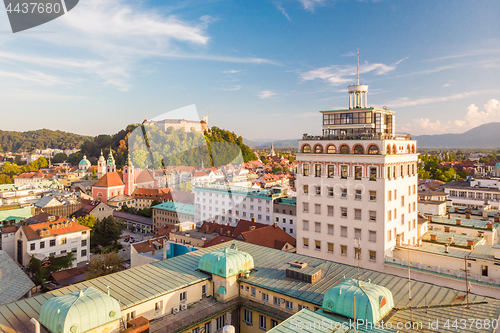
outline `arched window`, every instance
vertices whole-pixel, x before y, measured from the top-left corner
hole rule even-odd
[[[407,153],[410,153],[410,146],[408,143],[407,148]]]
[[[333,145],[328,145],[327,148],[327,152],[328,154],[332,154],[336,153],[336,147]]]
[[[379,149],[377,145],[370,145],[368,149],[368,154],[379,154]]]
[[[311,148],[310,145],[306,144],[304,146],[303,144],[302,151],[304,153],[309,153],[311,152]]]
[[[318,144],[314,146],[314,153],[323,153],[323,146],[319,144]]]
[[[340,154],[348,154],[350,153],[350,149],[349,146],[344,144],[344,145],[341,146],[339,150],[340,152]]]
[[[387,145],[386,152],[386,154],[391,154],[391,149],[390,145]]]
[[[358,144],[359,145],[355,145],[353,151],[354,154],[364,154],[364,148],[363,146]]]
[[[415,145],[412,145],[411,152],[414,153],[415,153]]]
[[[396,154],[397,153],[397,149],[395,143],[392,148],[393,154]]]

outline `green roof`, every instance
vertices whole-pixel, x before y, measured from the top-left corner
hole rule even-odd
[[[156,209],[158,209],[173,212],[175,212],[179,214],[194,215],[194,205],[190,204],[182,203],[178,202],[168,201],[163,203],[156,205],[151,208]]]
[[[250,270],[254,268],[254,262],[252,256],[247,253],[234,249],[226,248],[225,248],[204,254],[199,260],[198,269],[219,276],[225,277],[225,278],[239,274],[247,270]]]
[[[324,295],[322,309],[349,318],[357,320],[359,319],[365,322],[378,322],[388,314],[394,306],[394,303],[391,291],[385,287],[376,285],[369,282],[360,281],[352,279],[348,279],[327,291]]]
[[[21,298],[35,286],[31,279],[26,275],[15,261],[4,251],[0,249],[0,305],[3,304],[14,302]],[[1,324],[0,329],[1,331]]]
[[[217,291],[217,293],[219,293],[225,295],[227,294],[226,289],[224,286],[220,286]]]
[[[0,211],[0,221],[10,220],[15,219],[17,223],[21,219],[28,218],[32,216],[32,208],[30,207],[25,207],[23,208],[19,208],[7,210]]]
[[[465,248],[469,248],[468,243],[469,239],[474,242],[474,246],[486,243],[485,242],[485,239],[486,238],[472,235],[466,235],[455,233],[436,230],[430,230],[425,233],[422,237],[422,241],[425,242],[440,244],[448,244],[450,241],[450,237],[453,237],[453,242],[449,245],[452,247]],[[436,241],[431,240],[431,235],[436,235],[437,239]]]
[[[274,199],[282,197],[282,194],[269,189],[251,188],[238,186],[218,185],[206,185],[204,186],[195,186],[195,191],[215,192],[224,194],[235,195],[258,198],[263,199]]]
[[[443,225],[460,227],[464,228],[481,229],[488,230],[487,227],[489,221],[485,220],[474,219],[470,219],[458,217],[453,217],[449,218],[440,216],[432,216],[432,220],[431,223]],[[500,223],[496,222],[492,222],[493,224],[493,229],[497,229],[500,228]],[[461,220],[461,225],[456,225],[456,219]]]
[[[69,332],[74,333],[85,332],[117,320],[121,318],[121,310],[118,301],[111,297],[91,287],[47,300],[43,305],[40,312],[39,320],[50,332],[55,333]]]
[[[494,245],[480,245],[474,248],[472,252],[470,253],[469,258],[474,259],[480,259],[494,262],[499,265],[500,261],[500,260],[495,258],[495,247],[496,249],[499,245],[500,247],[499,243]]]

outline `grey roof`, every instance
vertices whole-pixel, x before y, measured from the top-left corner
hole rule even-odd
[[[454,226],[458,227],[476,229],[487,230],[487,224],[491,221],[475,219],[470,219],[459,217],[453,217],[449,218],[441,216],[432,216],[431,224],[436,224]],[[493,222],[493,229],[497,229],[500,228],[500,223],[497,222]],[[457,219],[461,220],[461,225],[457,225],[456,222]]]
[[[499,259],[495,259],[494,252],[494,247],[491,245],[480,245],[476,247],[475,247],[473,251],[470,254],[469,258],[486,260],[489,261],[493,262],[497,264],[500,264],[500,260]]]
[[[32,289],[35,285],[14,261],[4,250],[0,250],[0,305],[14,302],[23,296]]]
[[[428,253],[450,257],[455,258],[464,259],[464,257],[469,255],[470,250],[462,249],[451,247],[448,248],[448,252],[446,254],[444,245],[432,244],[433,243],[422,242],[422,245],[419,247],[410,247],[410,251],[416,251]],[[403,247],[399,247],[394,250],[399,251],[406,252],[407,248]],[[478,246],[484,246],[480,245]]]
[[[230,246],[230,241],[161,261],[136,267],[29,298],[6,305],[0,306],[0,331],[34,332],[34,326],[28,321],[32,316],[37,318],[42,305],[46,300],[56,296],[63,295],[89,287],[106,292],[106,287],[110,286],[111,295],[119,300],[122,310],[208,279],[208,275],[197,270],[199,259],[203,254]],[[264,247],[244,242],[234,241],[239,250],[249,253],[254,258],[255,268],[244,282],[320,306],[325,292],[343,281],[343,277],[352,278],[357,277],[357,267]],[[413,320],[427,323],[429,319],[443,321],[464,318],[489,319],[498,319],[500,315],[500,300],[473,294],[469,294],[470,310],[465,307],[465,292],[418,281],[411,281],[413,316]],[[372,283],[388,288],[393,294],[395,308],[385,321],[395,324],[399,321],[405,322],[410,320],[408,289],[408,279],[389,274],[361,268],[359,272],[361,281],[370,279]],[[323,277],[314,284],[287,278],[285,269],[291,261],[307,262],[310,266],[323,264]],[[462,332],[492,332],[493,330],[479,329],[473,326]],[[443,328],[440,332],[448,331]]]
[[[465,235],[451,232],[447,232],[436,230],[430,230],[425,233],[422,237],[422,241],[425,242],[440,244],[449,244],[449,238],[453,236],[454,242],[449,246],[463,248],[468,248],[468,240],[474,241],[474,246],[481,244],[484,244],[486,238],[477,236],[469,235]],[[431,238],[432,233],[437,236],[437,240],[432,242]]]
[[[451,189],[464,190],[476,191],[495,192],[500,193],[500,189],[496,188],[482,187],[477,186],[475,187],[471,187],[470,185],[470,181],[462,181],[456,180],[458,181],[452,181],[443,185],[442,184],[442,188],[447,188]]]
[[[152,226],[152,219],[147,217],[142,216],[123,212],[119,211],[113,211],[113,217],[115,218],[119,218],[134,222]]]

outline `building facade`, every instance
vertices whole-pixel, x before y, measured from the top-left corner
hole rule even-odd
[[[348,86],[349,96],[349,109],[328,111],[321,111],[323,118],[323,136],[305,136],[299,141],[297,185],[297,252],[303,254],[355,265],[358,259],[363,267],[379,270],[383,270],[385,256],[390,256],[398,238],[404,243],[416,244],[417,240],[417,164],[416,141],[412,141],[408,135],[400,136],[396,134],[394,111],[366,106],[367,85],[359,85]]]

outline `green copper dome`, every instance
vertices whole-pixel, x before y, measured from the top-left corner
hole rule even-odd
[[[227,278],[228,277],[236,275],[243,272],[254,268],[254,262],[252,257],[250,254],[234,249],[225,248],[223,249],[204,254],[200,259],[198,265],[198,269],[205,271],[212,274]]]
[[[111,149],[110,152],[108,156],[107,165],[108,166],[114,166],[115,164],[115,160],[112,154]]]
[[[121,318],[121,310],[118,301],[111,297],[91,287],[82,290],[47,300],[42,306],[39,318],[40,323],[46,327],[52,333],[64,333],[68,332],[75,333],[82,333],[107,324]]]
[[[356,320],[362,319],[366,322],[379,322],[386,315],[390,312],[394,305],[393,297],[391,291],[384,287],[373,284],[369,282],[358,281],[353,279],[349,279],[332,288],[325,293],[323,301],[322,309],[349,318],[354,319],[354,297],[356,304]]]
[[[90,161],[87,159],[86,155],[84,155],[82,160],[79,163],[80,169],[82,169],[82,167],[86,166],[90,167],[91,165]]]

